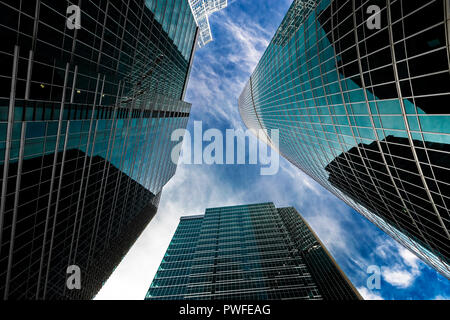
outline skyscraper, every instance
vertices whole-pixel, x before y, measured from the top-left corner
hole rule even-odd
[[[0,293],[4,299],[89,299],[95,295],[156,212],[162,188],[175,173],[176,165],[171,159],[172,143],[170,137],[172,130],[186,127],[191,105],[183,101],[195,47],[197,28],[187,0],[169,0],[49,1],[1,0],[0,5],[0,32],[2,39],[0,50],[0,170],[2,174],[0,218]],[[65,284],[70,275],[66,268],[74,265],[80,268],[81,289],[69,287]]]
[[[443,274],[450,279],[450,180],[450,79],[449,66],[450,0],[414,1],[397,0],[379,1],[341,0],[295,0],[239,98],[239,107],[242,118],[250,129],[279,129],[279,152],[291,162]]]
[[[214,300],[231,299],[244,300],[303,299],[352,300],[361,299],[359,294],[306,222],[294,208],[276,208],[273,203],[256,204],[207,209],[204,215],[182,217],[175,233],[146,296],[150,300],[181,300],[185,299],[202,300]]]

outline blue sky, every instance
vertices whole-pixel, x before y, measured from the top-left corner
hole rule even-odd
[[[279,173],[273,176],[261,176],[259,165],[179,165],[176,174],[164,189],[157,214],[100,292],[96,299],[143,299],[179,221],[179,217],[185,215],[204,214],[205,208],[272,201],[277,206],[294,206],[306,219],[324,243],[355,286],[366,299],[450,299],[450,282],[398,244],[359,214],[281,157]],[[210,20],[214,41],[196,52],[186,100],[193,104],[187,130],[192,131],[194,121],[203,121],[203,129],[216,128],[225,133],[226,129],[245,129],[238,112],[237,100],[245,84],[293,0],[234,0],[226,9],[211,15]],[[380,267],[382,275],[380,290],[369,290],[366,286],[368,275],[366,271],[371,264]]]

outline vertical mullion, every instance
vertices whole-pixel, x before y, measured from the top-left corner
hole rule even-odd
[[[50,217],[50,212],[54,182],[56,171],[56,166],[58,154],[60,134],[63,116],[67,83],[68,79],[69,67],[69,63],[67,63],[66,66],[64,84],[61,104],[58,125],[57,134],[54,153],[53,165],[48,198],[47,211],[44,230],[42,246],[40,263],[36,293],[36,299],[40,298],[39,297],[39,293],[41,281],[42,271],[45,251],[47,236],[49,219]],[[43,297],[45,299],[45,291]]]
[[[8,299],[10,280],[12,264],[14,247],[15,234],[17,219],[17,215],[19,200],[21,180],[23,163],[24,154],[24,150],[26,131],[26,122],[23,122],[21,130],[21,141],[19,154],[19,158],[17,172],[15,194],[13,216],[11,230],[10,244],[7,271],[6,281],[4,295],[4,299],[6,300]]]
[[[60,194],[61,192],[64,169],[65,160],[69,133],[70,121],[67,121],[66,132],[65,137],[62,157],[59,178],[57,193],[53,223],[51,239],[49,250],[49,256],[48,260],[44,288],[43,296],[45,300],[47,289],[47,285],[49,273],[51,262],[53,245],[55,233],[57,217],[59,208]],[[58,130],[58,136],[61,134]]]
[[[1,252],[2,244],[3,226],[5,210],[6,200],[7,185],[9,166],[10,155],[11,147],[14,122],[14,117],[15,99],[16,93],[17,75],[18,69],[19,51],[19,47],[15,45],[14,53],[13,70],[12,68],[11,86],[10,97],[8,111],[8,121],[6,137],[5,148],[4,166],[3,173],[2,186],[0,206],[0,254]]]

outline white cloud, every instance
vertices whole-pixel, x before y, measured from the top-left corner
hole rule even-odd
[[[416,256],[408,250],[397,244],[395,246],[397,249],[398,256],[400,257],[399,262],[390,267],[382,267],[382,274],[385,281],[389,283],[393,286],[404,289],[410,287],[414,282],[416,278],[420,276],[422,264]]]
[[[416,277],[414,273],[402,268],[398,266],[392,267],[383,267],[382,270],[383,279],[387,282],[396,287],[402,288],[406,288],[410,287],[413,283]]]
[[[422,268],[425,266],[416,255],[392,239],[380,239],[374,251],[374,259],[380,261],[379,257],[384,261],[389,261],[389,266],[381,266],[382,275],[384,280],[393,286],[401,289],[405,289],[411,287],[422,272]]]
[[[342,228],[335,216],[332,217],[328,215],[328,212],[321,212],[321,214],[310,217],[309,221],[312,227],[317,234],[320,234],[320,238],[326,245],[329,250],[336,249],[345,251],[348,247],[348,238],[346,237],[346,233]]]
[[[306,187],[311,191],[318,195],[321,193],[316,182],[302,171],[289,162],[287,161],[280,161],[280,168],[286,173],[290,176],[290,178],[297,182],[300,181],[304,182],[302,187]],[[297,183],[296,185],[302,185]]]
[[[235,129],[243,128],[237,105],[237,100],[243,89],[251,72],[255,67],[268,44],[271,36],[259,24],[252,22],[242,24],[227,16],[225,11],[219,13],[223,33],[221,37],[230,41],[221,41],[219,49],[213,48],[215,50],[202,49],[197,52],[189,84],[187,100],[194,101],[197,112],[202,114],[204,118],[211,118],[229,123]],[[224,62],[235,66],[235,71],[225,69]],[[200,64],[196,60],[209,62]],[[234,72],[230,76],[228,72]]]
[[[230,18],[226,18],[223,22],[223,27],[229,32],[230,32],[237,41],[236,43],[239,47],[239,49],[229,53],[228,57],[229,61],[240,65],[244,65],[249,73],[255,68],[264,51],[267,47],[270,41],[270,35],[257,24],[253,23],[240,24]]]
[[[357,289],[358,291],[364,299],[365,300],[384,300],[384,298],[379,294],[371,290],[369,290],[365,287],[358,287]]]
[[[400,256],[403,260],[405,264],[409,266],[414,270],[419,271],[421,262],[418,257],[407,249],[398,245],[398,249]]]
[[[392,252],[392,242],[390,241],[383,241],[382,243],[378,244],[374,252],[375,252],[375,254],[384,259],[386,259]]]

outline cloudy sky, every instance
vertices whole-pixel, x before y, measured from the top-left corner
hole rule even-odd
[[[143,299],[162,259],[181,216],[203,214],[206,208],[273,201],[276,206],[294,206],[307,220],[365,299],[450,299],[450,282],[425,264],[341,201],[284,159],[280,159],[280,169],[277,175],[261,177],[259,165],[179,165],[176,174],[164,188],[159,208],[156,215],[99,293],[95,299]],[[188,129],[192,133],[194,121],[203,121],[203,129],[216,128],[225,133],[226,129],[245,129],[238,112],[237,100],[245,84],[293,0],[235,0],[224,10],[213,15],[210,20],[215,41],[197,51],[189,84],[186,101],[193,103]],[[382,272],[381,289],[369,290],[366,286],[368,275],[366,271],[370,265],[378,266]]]

